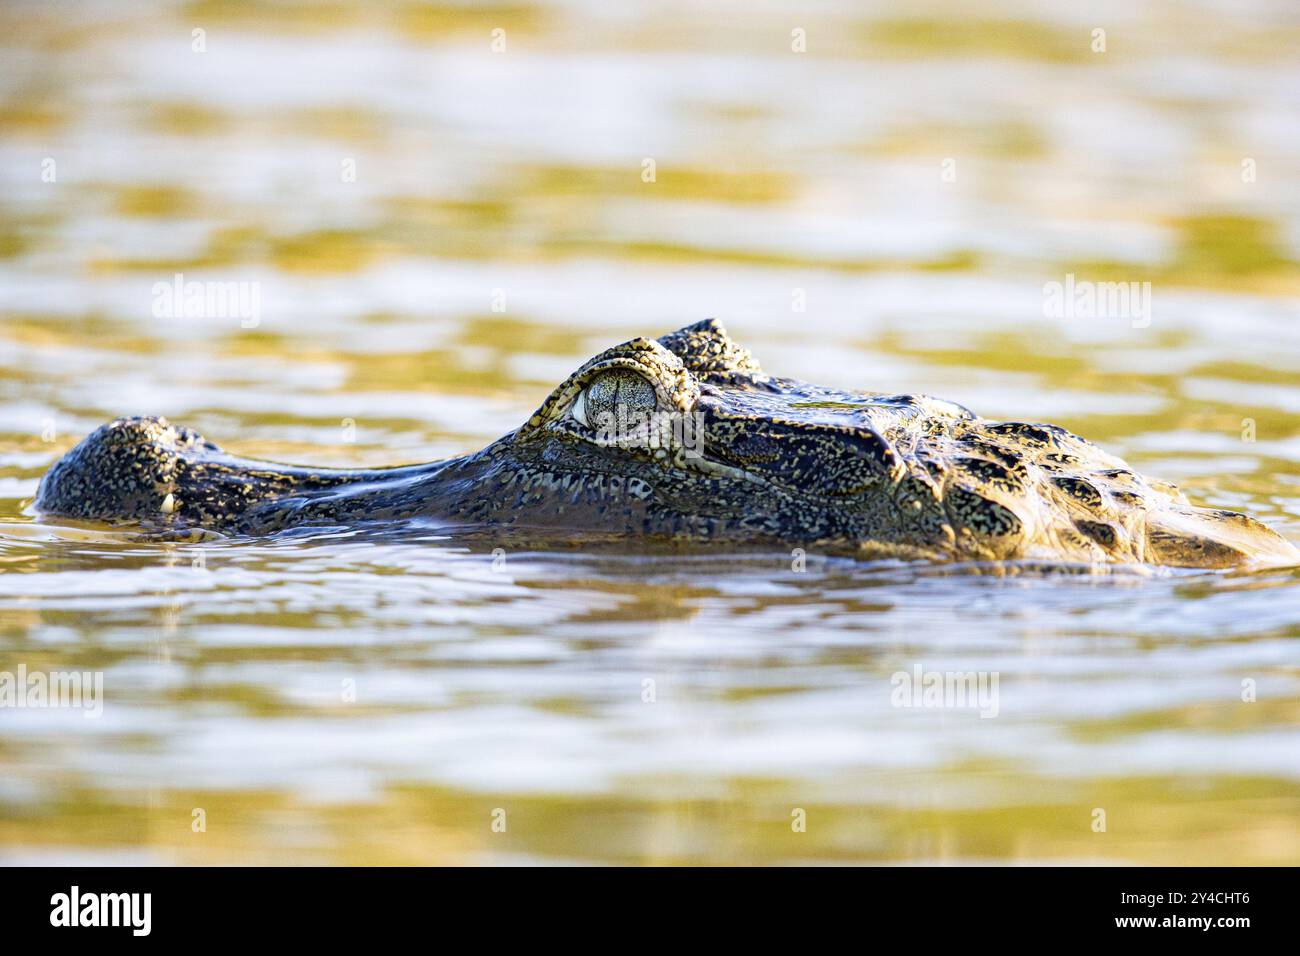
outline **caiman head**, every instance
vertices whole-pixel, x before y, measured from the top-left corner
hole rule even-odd
[[[502,465],[483,476],[498,487],[470,500],[466,515],[493,523],[601,530],[695,541],[753,542],[815,548],[867,556],[938,559],[1142,562],[1224,568],[1254,560],[1300,564],[1300,551],[1262,524],[1236,512],[1193,508],[1173,484],[1145,478],[1117,459],[1057,425],[983,420],[959,405],[929,397],[840,390],[766,375],[748,351],[732,340],[717,320],[706,320],[655,340],[638,338],[598,354],[564,381],[520,429],[483,452]]]
[[[1173,485],[1140,476],[1121,461],[1057,425],[983,420],[961,406],[929,397],[840,390],[771,376],[712,319],[656,339],[637,338],[596,355],[558,386],[524,425],[479,452],[446,462],[379,470],[310,469],[234,458],[195,433],[157,419],[124,419],[99,429],[53,467],[38,490],[37,509],[77,517],[143,520],[167,526],[256,535],[292,526],[430,519],[510,541],[541,535],[621,537],[692,543],[799,547],[858,556],[980,561],[1141,562],[1198,567],[1225,567],[1251,562],[1300,563],[1300,551],[1262,524],[1236,512],[1193,508]]]

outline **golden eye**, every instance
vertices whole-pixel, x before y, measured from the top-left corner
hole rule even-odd
[[[570,408],[570,413],[575,420],[589,428],[601,425],[604,416],[608,415],[610,423],[618,423],[620,408],[626,416],[655,412],[657,401],[655,388],[645,377],[630,370],[619,368],[598,374],[581,392]]]

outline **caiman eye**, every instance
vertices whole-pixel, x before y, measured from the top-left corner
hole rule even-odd
[[[641,413],[653,413],[657,406],[656,392],[654,387],[647,379],[633,371],[619,368],[606,371],[599,374],[585,386],[571,406],[570,413],[579,423],[589,428],[598,427],[604,420],[613,423],[619,422],[619,409],[623,407],[625,416]],[[609,414],[609,419],[602,418]]]

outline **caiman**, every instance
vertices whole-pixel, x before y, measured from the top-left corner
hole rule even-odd
[[[158,417],[123,418],[100,427],[49,468],[34,500],[38,512],[80,519],[134,523],[155,534],[268,535],[285,529],[427,520],[509,538],[531,534],[596,535],[708,545],[804,547],[831,554],[939,561],[1151,564],[1217,569],[1251,563],[1300,564],[1300,550],[1260,522],[1234,511],[1193,507],[1173,484],[1147,477],[1059,425],[982,419],[961,405],[921,395],[842,390],[767,375],[715,320],[703,321],[657,339],[637,338],[597,354],[561,383],[522,426],[477,452],[449,460],[382,469],[333,469],[283,465],[233,456],[193,431]]]

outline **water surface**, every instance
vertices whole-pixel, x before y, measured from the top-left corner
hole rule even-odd
[[[198,3],[12,4],[0,16],[0,672],[82,670],[104,674],[104,712],[0,708],[0,860],[11,863],[960,862],[1300,863],[1300,571],[992,576],[809,556],[801,571],[789,552],[644,555],[636,547],[500,553],[429,527],[395,539],[335,531],[197,546],[143,543],[103,530],[36,520],[27,506],[46,467],[91,429],[118,414],[166,414],[241,454],[333,465],[391,465],[466,452],[519,425],[558,381],[601,348],[715,315],[773,372],[846,387],[936,394],[989,416],[1058,422],[1183,488],[1199,503],[1248,511],[1300,542],[1300,21],[1283,5],[1076,9],[1018,2],[976,20],[964,5],[673,4],[626,15],[583,1],[494,6]],[[156,317],[154,286],[184,278],[258,283],[257,319]],[[1152,283],[1149,316],[1047,316],[1043,286],[1067,279]],[[997,674],[997,710],[894,706],[896,673]]]

